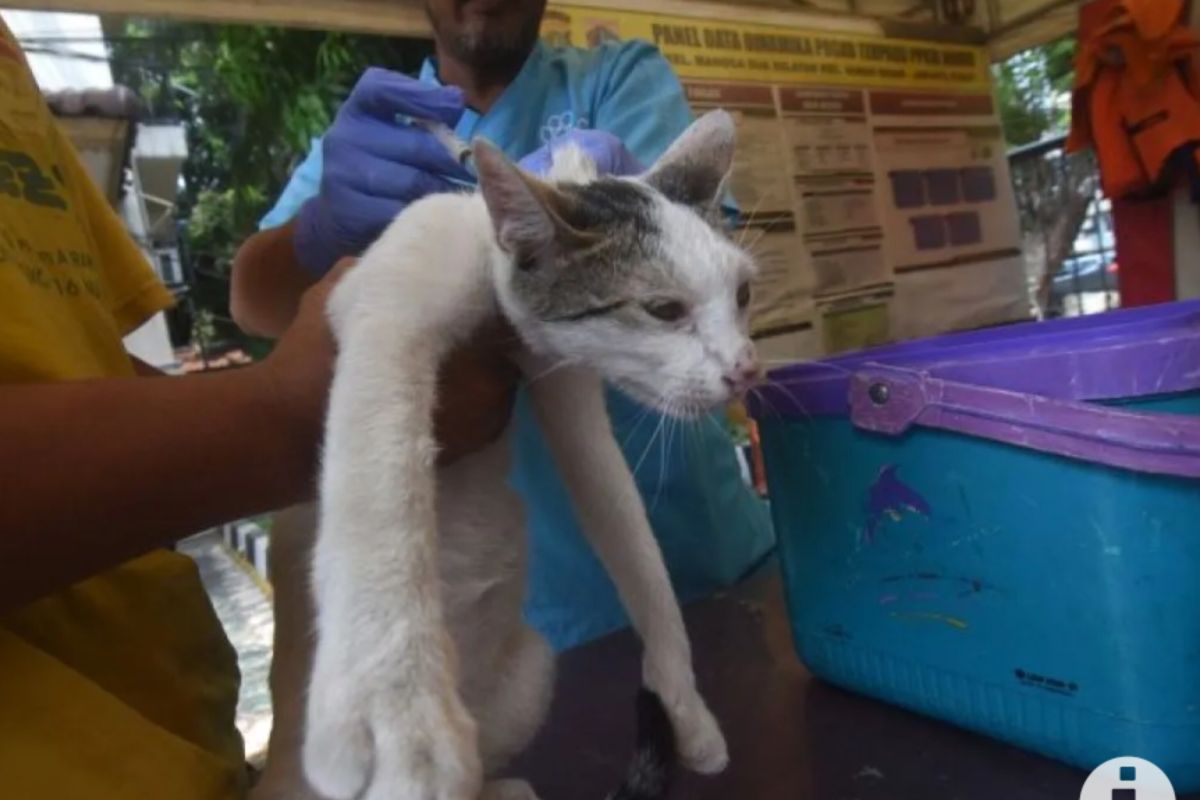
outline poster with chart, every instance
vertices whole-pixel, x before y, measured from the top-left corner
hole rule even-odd
[[[954,265],[995,256],[1019,248],[1020,231],[1007,172],[1002,130],[994,122],[990,96],[935,96],[893,92],[875,92],[870,96],[875,119],[874,145],[881,188],[880,198],[893,269],[899,272],[939,265]],[[924,109],[919,116],[907,112],[913,107]]]
[[[992,98],[987,54],[982,48],[883,37],[595,7],[554,4],[542,32],[552,42],[592,48],[604,42],[638,37],[656,45],[680,78],[695,113],[723,107],[735,117],[739,144],[729,189],[738,209],[732,235],[753,252],[760,266],[752,308],[752,333],[771,358],[808,357],[917,336],[1016,320],[1030,313],[1019,249],[1019,229],[999,124]]]
[[[877,90],[869,93],[877,177],[877,193],[889,264],[897,290],[893,323],[897,338],[908,338],[1017,320],[1030,315],[1020,247],[1020,229],[1002,134],[991,95]]]

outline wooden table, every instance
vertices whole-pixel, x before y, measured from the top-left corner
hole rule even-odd
[[[684,800],[1077,800],[1085,777],[1082,772],[958,729],[838,690],[810,676],[795,657],[788,630],[779,579],[773,571],[728,594],[691,606],[685,613],[693,642],[699,683],[723,727],[730,746],[731,766],[715,779],[683,775],[671,797]],[[625,631],[566,654],[560,661],[559,681],[550,720],[535,744],[512,772],[531,780],[543,800],[601,800],[617,783],[632,748],[633,724],[632,696],[639,679],[640,645]],[[1196,795],[1178,800],[1200,800]]]

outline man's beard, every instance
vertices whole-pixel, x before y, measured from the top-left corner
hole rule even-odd
[[[453,57],[475,70],[514,75],[518,72],[533,49],[539,35],[540,19],[535,15],[522,22],[521,27],[515,30],[489,30],[487,23],[481,20],[473,20],[467,23],[462,30],[453,32],[441,30],[436,19],[430,14],[430,20],[438,41],[445,46]]]

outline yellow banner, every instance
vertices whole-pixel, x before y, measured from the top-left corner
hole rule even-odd
[[[777,84],[817,84],[990,91],[988,60],[983,48],[918,41],[814,31],[775,25],[760,25],[581,6],[555,4],[546,12],[541,34],[550,42],[588,48],[609,40],[642,39],[656,44],[682,79],[727,80]]]

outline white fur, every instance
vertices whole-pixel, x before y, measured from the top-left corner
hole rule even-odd
[[[695,214],[657,197],[655,211],[664,234],[659,258],[670,270],[679,297],[693,308],[690,318],[677,326],[659,325],[652,335],[602,316],[566,325],[535,326],[513,295],[507,280],[513,265],[506,261],[500,265],[502,279],[497,284],[499,297],[509,317],[516,322],[534,348],[549,355],[570,354],[572,359],[601,371],[604,378],[646,406],[684,416],[697,415],[729,400],[729,389],[722,380],[741,361],[754,360],[753,347],[749,339],[748,309],[739,309],[730,301],[740,284],[756,277],[755,264],[743,250],[713,232],[710,226]]]
[[[629,343],[601,319],[571,331],[536,326],[507,288],[513,265],[496,244],[486,207],[478,195],[436,195],[405,211],[336,288],[328,309],[340,351],[329,404],[318,538],[312,562],[318,637],[307,704],[304,769],[313,787],[335,800],[532,800],[530,787],[514,781],[484,783],[533,737],[548,709],[554,664],[548,645],[521,620],[526,546],[522,506],[508,485],[509,437],[446,468],[436,468],[432,422],[438,365],[453,346],[501,308],[532,346],[522,364],[531,375],[564,358],[586,365],[554,371],[530,386],[536,411],[591,543],[612,577],[645,647],[644,679],[666,702],[686,764],[700,771],[719,771],[727,761],[725,742],[695,685],[688,640],[662,558],[627,464],[613,438],[598,373],[646,395],[656,365],[660,376],[652,398],[662,405],[693,409],[728,396],[719,379],[746,347],[744,318],[729,303],[731,288],[748,276],[749,262],[693,215],[664,202],[659,209],[682,280],[699,302],[692,327]],[[555,162],[556,177],[588,180],[595,174],[588,160],[569,148]]]

